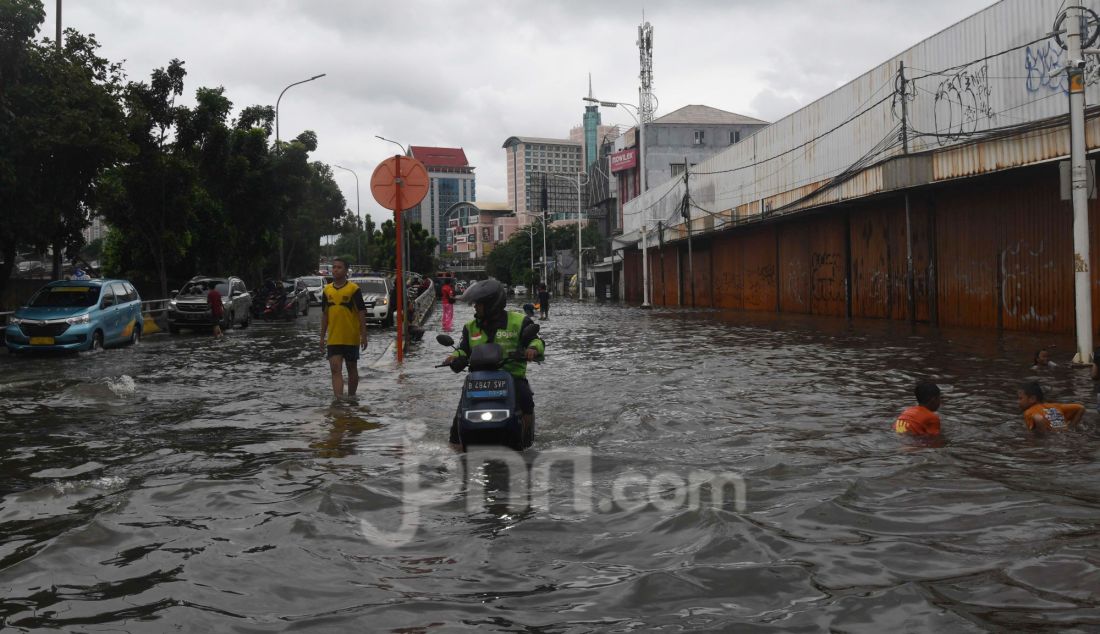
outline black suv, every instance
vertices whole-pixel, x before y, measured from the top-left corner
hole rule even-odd
[[[243,329],[251,323],[251,312],[252,298],[243,281],[237,277],[212,277],[198,276],[193,278],[178,291],[173,291],[168,310],[169,331],[175,335],[182,328],[209,328],[216,324],[207,302],[207,292],[215,289],[221,294],[224,308],[220,325],[224,330],[238,323]]]

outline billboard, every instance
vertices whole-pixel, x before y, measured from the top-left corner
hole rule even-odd
[[[632,148],[613,153],[609,155],[610,171],[614,173],[635,167],[637,164],[637,149]]]

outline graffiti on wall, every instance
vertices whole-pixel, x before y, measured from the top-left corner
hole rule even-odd
[[[815,252],[811,254],[812,300],[819,303],[828,303],[841,302],[846,301],[844,259],[843,254],[834,252],[822,253]]]
[[[1025,300],[1023,296],[1024,285],[1040,276],[1040,272],[1056,268],[1050,255],[1044,253],[1045,249],[1045,242],[1040,239],[1037,250],[1024,249],[1025,241],[1020,240],[1000,253],[1002,308],[1006,315],[1024,322],[1046,323],[1051,322],[1057,317],[1057,310],[1042,306],[1037,310],[1035,305]]]
[[[776,283],[776,270],[774,265],[769,264],[746,270],[745,283],[746,288],[744,302],[745,306],[755,306],[763,303],[764,298],[771,296],[774,291]]]
[[[941,81],[934,95],[934,119],[939,144],[944,145],[957,141],[976,132],[982,122],[992,119],[995,114],[990,104],[991,91],[990,87],[988,65],[984,64],[977,68],[968,67],[958,71]]]
[[[1068,75],[1064,71],[1068,53],[1052,39],[1036,45],[1026,47],[1024,56],[1025,86],[1028,93],[1048,92],[1060,92],[1069,95]],[[1095,55],[1088,55],[1086,59],[1086,65],[1084,72],[1086,85],[1094,85],[1100,82],[1100,63]]]

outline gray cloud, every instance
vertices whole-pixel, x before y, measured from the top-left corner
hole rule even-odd
[[[374,138],[377,133],[407,144],[461,146],[477,169],[479,200],[506,199],[503,142],[510,135],[564,136],[581,121],[589,71],[598,97],[633,102],[637,97],[638,56],[635,41],[643,3],[625,0],[590,2],[586,0],[492,2],[467,0],[425,0],[400,3],[354,0],[233,0],[145,0],[125,3],[67,3],[64,25],[97,34],[109,59],[124,60],[130,78],[143,78],[175,56],[187,61],[189,95],[200,86],[223,86],[237,107],[258,103],[273,104],[284,85],[324,71],[326,78],[288,90],[279,110],[282,135],[288,139],[307,127],[319,133],[318,159],[359,171],[363,209],[377,217],[385,213],[373,201],[366,186],[374,166],[396,148]],[[655,27],[655,83],[661,114],[692,102],[774,120],[825,94],[905,48],[989,4],[988,0],[928,0],[920,4],[901,0],[690,0],[645,4],[646,19]],[[355,204],[354,178],[339,170],[336,176],[351,206]],[[604,123],[631,123],[625,112],[603,109]],[[43,28],[52,34],[52,13]]]

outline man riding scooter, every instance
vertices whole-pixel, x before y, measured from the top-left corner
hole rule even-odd
[[[522,414],[527,439],[533,437],[534,413],[533,393],[526,377],[527,362],[541,360],[545,351],[544,342],[538,338],[525,342],[521,341],[523,330],[534,322],[522,313],[506,310],[507,294],[499,281],[491,279],[476,283],[464,292],[459,301],[473,304],[475,308],[475,319],[464,325],[461,342],[453,354],[447,357],[444,364],[449,366],[457,360],[467,361],[473,347],[488,343],[495,343],[501,346],[505,357],[509,359],[501,368],[513,376],[516,393],[516,403]],[[449,441],[452,447],[461,448],[457,417],[452,424]],[[523,360],[510,358],[523,348]]]

